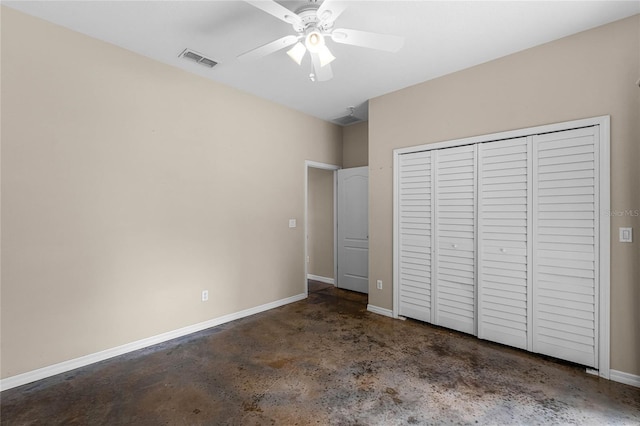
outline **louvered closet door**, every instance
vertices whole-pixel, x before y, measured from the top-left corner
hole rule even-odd
[[[399,242],[400,257],[399,262],[399,314],[405,316],[432,323],[431,297],[432,271],[432,158],[431,151],[401,155],[399,159]]]
[[[530,161],[528,137],[478,144],[478,227],[479,231],[478,260],[478,337],[524,349],[528,348],[529,295],[528,236],[528,218],[530,186],[528,161]]]
[[[589,366],[597,367],[598,329],[598,238],[598,172],[597,168],[598,150],[598,126],[534,136],[534,315],[533,324],[534,330],[533,351],[549,355]]]
[[[476,146],[470,145],[438,150],[433,154],[437,156],[435,162],[436,198],[436,245],[435,320],[435,324],[476,335],[475,284],[475,225],[476,199],[475,160]]]

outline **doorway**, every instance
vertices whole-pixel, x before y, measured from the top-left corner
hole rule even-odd
[[[363,293],[368,293],[368,167],[343,169],[335,165],[305,161],[305,251],[304,255],[305,293],[309,294],[308,279]]]
[[[337,172],[341,167],[335,165],[306,161],[305,166],[305,253],[304,257],[305,267],[305,294],[309,294],[308,279],[332,285],[337,285],[337,251],[336,246],[337,236],[336,232],[337,214],[336,186]]]

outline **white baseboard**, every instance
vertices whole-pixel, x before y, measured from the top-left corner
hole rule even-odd
[[[336,286],[335,285],[335,280],[332,278],[325,277],[311,274],[307,274],[307,279],[313,280]]]
[[[393,318],[393,311],[389,309],[382,308],[369,304],[367,306],[367,310],[374,313],[392,318]]]
[[[640,376],[611,369],[610,372],[610,380],[618,382],[640,388]]]
[[[302,300],[306,298],[305,293],[290,297],[220,317],[182,328],[98,352],[38,369],[0,380],[0,392],[9,389],[79,368],[117,356],[200,331],[265,311]]]
[[[302,300],[306,298],[305,293],[265,304],[196,324],[147,338],[109,349],[45,367],[0,380],[0,391],[6,390],[82,367],[114,357],[200,331],[275,308]],[[610,380],[640,388],[640,376],[615,370],[610,370]],[[393,318],[393,311],[368,304],[367,310],[377,314]]]

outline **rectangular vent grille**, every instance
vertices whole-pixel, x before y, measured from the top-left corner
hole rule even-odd
[[[344,126],[350,125],[364,120],[361,119],[352,115],[348,115],[336,119],[335,118],[334,123]]]
[[[185,49],[179,56],[193,61],[198,63],[209,68],[212,68],[217,65],[217,62],[209,58],[208,58],[201,54],[196,52],[189,49]]]

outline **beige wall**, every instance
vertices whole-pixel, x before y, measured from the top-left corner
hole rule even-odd
[[[308,234],[307,253],[309,257],[308,273],[322,277],[334,279],[334,171],[315,168],[308,168]]]
[[[304,219],[304,160],[342,164],[341,128],[3,7],[2,12],[2,297],[2,378],[107,349],[304,292],[304,228],[288,229],[288,218]],[[203,289],[209,289],[209,302],[199,301]]]
[[[343,168],[350,168],[364,166],[368,166],[368,149],[369,143],[368,122],[361,122],[343,128]]]
[[[640,16],[636,16],[556,41],[371,100],[369,114],[370,220],[370,284],[369,303],[382,308],[392,309],[392,288],[389,284],[381,290],[376,289],[375,280],[380,279],[390,284],[392,276],[392,150],[397,148],[596,116],[611,115],[611,199],[613,211],[640,210],[640,89],[634,84],[640,77]],[[640,376],[640,237],[631,244],[617,243],[618,227],[631,225],[640,236],[640,216],[626,215],[612,218],[611,269],[611,368]]]

